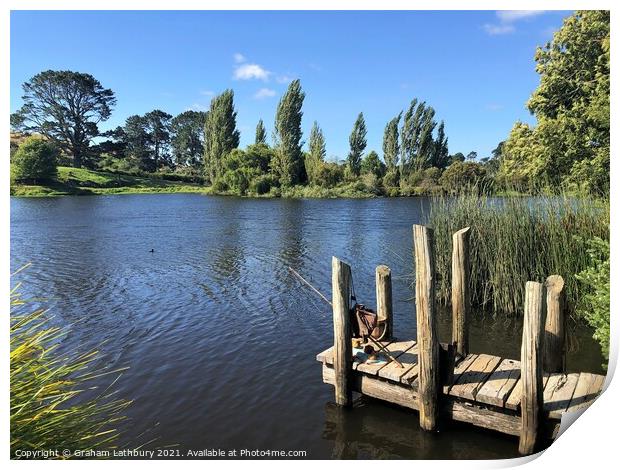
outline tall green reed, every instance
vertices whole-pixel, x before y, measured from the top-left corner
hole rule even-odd
[[[118,424],[125,419],[123,412],[132,402],[117,397],[112,388],[120,376],[121,369],[112,370],[96,366],[95,362],[99,356],[98,351],[60,353],[61,340],[69,330],[50,325],[50,318],[46,310],[32,307],[31,303],[20,296],[18,284],[10,293],[10,444],[11,458],[20,458],[24,451],[47,450],[70,450],[108,450],[114,448],[119,435]],[[94,379],[111,374],[110,385],[99,391],[94,384]],[[72,457],[61,453],[60,458]]]
[[[454,197],[439,197],[432,200],[426,223],[435,229],[437,278],[437,290],[440,301],[447,304],[450,300],[450,274],[451,268],[452,234],[463,227],[471,226],[470,247],[471,272],[470,287],[473,304],[492,314],[522,314],[525,283],[529,280],[543,282],[550,274],[558,274],[564,277],[569,310],[573,311],[582,293],[575,275],[585,269],[590,261],[587,249],[589,240],[595,237],[609,240],[609,200],[598,200],[565,196],[515,197],[496,198],[476,195],[462,195]]]

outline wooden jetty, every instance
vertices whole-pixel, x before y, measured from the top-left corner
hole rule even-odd
[[[554,439],[557,435],[562,414],[577,411],[589,406],[602,391],[605,376],[585,372],[565,374],[563,279],[556,275],[550,276],[545,283],[530,282],[526,283],[521,359],[504,358],[488,354],[471,354],[468,350],[469,283],[468,228],[455,233],[453,238],[452,293],[453,332],[451,344],[440,344],[436,332],[436,320],[433,245],[433,230],[416,224],[413,229],[416,280],[417,339],[397,339],[391,337],[392,320],[391,273],[385,265],[377,268],[377,302],[380,321],[388,322],[390,334],[381,343],[396,361],[382,353],[384,360],[371,363],[353,355],[350,318],[351,268],[335,257],[332,261],[332,299],[334,330],[334,345],[316,356],[322,364],[323,381],[334,386],[336,405],[351,406],[353,391],[419,412],[420,425],[424,430],[433,431],[453,420],[519,437],[519,453],[526,455],[537,451],[545,440]]]

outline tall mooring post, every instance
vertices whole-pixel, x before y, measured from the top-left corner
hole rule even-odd
[[[470,269],[469,246],[470,228],[468,227],[453,233],[452,270],[451,299],[452,309],[452,342],[456,344],[456,351],[460,356],[465,357],[468,353],[469,339],[470,294],[469,289]]]
[[[543,400],[543,332],[545,321],[546,308],[545,301],[546,297],[545,286],[540,283],[528,281],[525,288],[525,299],[523,331],[521,353],[521,381],[522,387],[521,410],[521,427],[519,445],[519,452],[524,455],[530,454],[535,451],[542,420]]]
[[[419,385],[418,389],[419,399],[420,426],[425,430],[431,431],[437,428],[439,406],[438,402],[439,382],[439,344],[435,322],[435,282],[434,275],[435,267],[433,251],[434,245],[433,229],[420,225],[413,226],[416,285],[415,284],[419,373]]]
[[[565,302],[564,281],[562,277],[558,275],[551,275],[546,280],[545,285],[547,293],[546,302],[547,313],[546,317],[544,339],[544,371],[552,373],[561,372],[565,371]]]
[[[351,330],[349,310],[349,304],[351,297],[351,267],[334,256],[332,262],[332,299],[334,334],[334,341],[333,356],[335,376],[335,400],[338,405],[345,406],[350,406],[352,401],[351,376],[352,366],[352,353]]]
[[[388,340],[392,338],[393,334],[393,315],[392,292],[392,288],[391,271],[389,267],[384,265],[379,265],[376,269],[376,291],[377,313],[378,320],[384,322],[385,326],[385,333],[383,337],[384,340]]]

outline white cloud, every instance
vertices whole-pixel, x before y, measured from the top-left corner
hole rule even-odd
[[[529,18],[543,14],[546,10],[502,10],[496,12],[496,16],[500,19],[500,21],[508,23],[516,21],[527,18]]]
[[[496,12],[496,16],[500,22],[495,24],[488,23],[483,25],[483,29],[490,35],[495,35],[510,34],[516,31],[515,23],[519,21],[537,16],[545,13],[545,10],[501,10]]]
[[[246,60],[245,56],[240,53],[235,53],[233,56],[235,62],[238,63],[242,63],[246,61]]]
[[[483,27],[486,32],[490,35],[496,35],[509,34],[515,32],[515,27],[510,24],[484,24]]]
[[[271,73],[259,65],[257,64],[252,64],[246,63],[236,67],[234,71],[233,78],[236,80],[242,80],[259,79],[264,81],[268,80]]]
[[[275,90],[267,88],[261,88],[254,94],[254,98],[257,99],[262,99],[275,96],[276,94]]]

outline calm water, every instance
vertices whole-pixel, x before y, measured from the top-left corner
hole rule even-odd
[[[295,268],[329,296],[331,255],[337,256],[351,264],[358,300],[374,306],[374,269],[379,263],[391,266],[394,278],[395,334],[400,337],[415,337],[414,307],[410,288],[412,224],[419,222],[427,203],[424,198],[360,200],[259,200],[183,195],[126,195],[38,199],[11,199],[11,253],[12,271],[30,261],[34,265],[18,275],[25,294],[47,298],[56,323],[75,324],[62,347],[87,349],[102,344],[106,364],[130,368],[117,384],[121,396],[134,400],[125,429],[130,437],[146,431],[142,441],[158,438],[150,447],[177,444],[180,450],[209,448],[238,449],[306,450],[309,458],[347,457],[430,458],[500,458],[516,456],[517,440],[464,425],[453,425],[433,435],[419,431],[417,414],[364,398],[351,410],[343,412],[332,406],[333,388],[322,383],[320,366],[314,356],[330,345],[333,336],[330,309],[288,273],[287,266]],[[518,358],[521,326],[517,320],[475,319],[471,333],[471,350]],[[600,371],[601,355],[588,330],[576,329],[568,369]],[[440,335],[446,340],[451,325],[446,314],[441,315]]]

